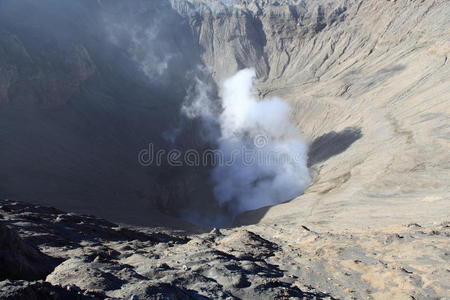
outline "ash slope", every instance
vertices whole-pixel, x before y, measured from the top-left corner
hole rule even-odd
[[[1,126],[0,134],[3,144],[0,150],[0,195],[85,213],[93,213],[116,221],[152,225],[159,224],[174,225],[177,207],[216,210],[210,188],[205,186],[205,170],[158,170],[140,167],[136,161],[136,153],[148,145],[149,139],[166,148],[162,135],[179,123],[178,112],[191,81],[185,78],[199,62],[210,67],[217,85],[241,68],[255,68],[260,79],[259,92],[266,96],[280,96],[294,107],[294,121],[311,143],[310,162],[315,181],[304,195],[286,204],[249,213],[237,220],[236,225],[281,220],[288,222],[307,221],[330,228],[367,228],[421,221],[443,221],[449,216],[449,77],[449,2],[441,0],[423,1],[366,1],[362,0],[302,1],[294,6],[285,1],[238,1],[225,5],[218,1],[186,1],[156,2],[144,1],[74,2],[67,10],[58,2],[67,15],[54,14],[58,9],[47,10],[31,1],[22,0],[20,9],[8,2],[2,2],[2,69],[6,70],[0,78]],[[163,36],[168,36],[152,53],[150,61],[164,61],[165,54],[175,57],[166,75],[181,83],[172,89],[147,80],[151,71],[139,67],[152,65],[137,45],[116,45],[107,39],[107,28],[99,21],[104,13],[117,17],[129,27],[135,28],[133,15],[146,20],[158,19],[158,15],[171,16],[163,19]],[[26,16],[26,5],[34,5],[36,16],[17,23],[13,16]],[[58,28],[71,30],[75,33],[62,39]],[[46,26],[35,26],[40,16],[50,21]],[[138,49],[140,55],[130,56],[128,49]],[[124,216],[123,211],[132,211],[133,217]],[[147,35],[138,30],[137,37]],[[35,39],[43,34],[47,39]],[[140,43],[149,47],[155,43]]]
[[[444,268],[448,259],[448,240],[450,236],[450,228],[448,223],[430,226],[411,224],[387,231],[333,233],[316,231],[305,226],[261,225],[250,228],[215,230],[207,234],[185,236],[181,233],[145,228],[129,228],[92,217],[67,213],[56,209],[3,200],[0,202],[1,232],[10,231],[9,237],[2,238],[1,251],[10,245],[11,240],[20,241],[20,249],[34,249],[35,255],[23,255],[20,261],[25,267],[12,280],[0,282],[2,299],[124,299],[335,299],[359,299],[395,297],[399,299],[406,296],[421,299],[445,297],[448,287],[446,281],[449,270]],[[20,281],[28,278],[30,270],[45,270],[38,278],[46,281]],[[18,270],[15,265],[6,265],[0,260],[1,272]],[[288,242],[283,238],[287,233],[293,238]],[[53,257],[54,262],[49,261],[47,257]]]

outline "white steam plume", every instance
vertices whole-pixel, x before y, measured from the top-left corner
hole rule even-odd
[[[224,156],[226,163],[217,165],[213,171],[213,178],[215,185],[215,193],[217,200],[231,208],[234,213],[238,213],[288,201],[301,194],[310,182],[310,176],[307,166],[307,148],[298,131],[290,121],[290,106],[279,98],[265,99],[258,99],[253,90],[255,70],[246,69],[239,72],[224,83],[222,94],[222,101],[223,111],[220,117],[221,136],[218,141],[219,149]]]

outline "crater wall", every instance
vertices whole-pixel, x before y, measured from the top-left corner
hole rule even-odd
[[[449,2],[440,0],[420,1],[403,0],[393,1],[342,0],[334,1],[199,1],[189,0],[120,2],[116,1],[76,1],[71,4],[48,0],[38,4],[24,0],[14,3],[0,2],[1,25],[0,40],[0,130],[1,146],[0,192],[5,197],[54,205],[66,209],[92,213],[118,221],[159,224],[175,224],[173,207],[204,207],[205,202],[212,205],[206,209],[216,210],[207,178],[208,169],[180,170],[142,168],[137,164],[136,154],[152,140],[162,147],[172,147],[163,136],[181,123],[179,111],[199,64],[208,67],[217,86],[241,68],[254,68],[259,76],[258,91],[262,96],[281,96],[295,109],[292,118],[310,144],[309,164],[315,181],[304,195],[288,203],[247,213],[237,220],[236,224],[283,221],[292,222],[308,220],[319,225],[333,224],[342,227],[365,227],[417,220],[444,219],[450,210],[448,201],[450,72],[448,61],[450,50]],[[196,124],[190,124],[178,146],[191,147],[196,137]],[[30,5],[36,11],[35,17],[25,17]]]

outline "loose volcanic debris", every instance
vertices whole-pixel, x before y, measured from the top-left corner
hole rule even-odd
[[[358,232],[318,232],[312,225],[294,226],[286,224],[250,226],[246,228],[224,229],[215,229],[208,233],[192,235],[170,232],[163,229],[127,228],[93,217],[66,213],[55,209],[4,200],[0,202],[1,228],[14,243],[18,259],[27,267],[37,270],[53,261],[52,269],[44,269],[38,278],[26,278],[5,273],[0,299],[25,299],[51,296],[55,299],[169,299],[310,299],[365,298],[395,292],[399,284],[403,284],[413,297],[437,297],[445,293],[446,286],[445,281],[450,269],[448,263],[448,242],[450,231],[448,223],[430,226],[411,224],[396,229],[370,233]],[[1,249],[1,270],[15,270],[7,260],[11,252]],[[33,257],[20,249],[32,249]],[[424,282],[434,281],[433,286],[425,286]]]
[[[54,295],[55,299],[105,298],[132,299],[158,299],[162,297],[173,297],[177,299],[203,299],[204,297],[222,299],[255,298],[266,299],[283,299],[287,297],[320,298],[333,298],[327,294],[313,289],[306,291],[299,289],[278,265],[266,261],[280,250],[279,246],[250,231],[244,230],[214,230],[209,233],[191,236],[169,234],[162,231],[138,228],[125,228],[106,221],[92,217],[66,213],[56,209],[3,200],[0,207],[2,228],[11,232],[16,229],[21,236],[15,235],[15,240],[31,248],[42,257],[33,258],[34,263],[45,263],[50,257],[61,263],[52,270],[47,271],[46,281],[3,281],[1,298],[12,299],[42,295]],[[13,269],[5,259],[10,255],[2,250],[2,270]],[[7,274],[7,279],[16,279]]]

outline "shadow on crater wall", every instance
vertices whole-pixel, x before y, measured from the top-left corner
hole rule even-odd
[[[91,1],[21,0],[0,2],[0,128],[0,197],[55,207],[68,211],[95,215],[115,222],[151,226],[171,225],[178,222],[177,212],[186,207],[205,207],[202,202],[211,199],[212,190],[207,183],[209,176],[207,168],[176,170],[162,164],[143,167],[138,160],[138,153],[152,144],[157,150],[186,149],[198,149],[201,140],[195,122],[179,114],[189,90],[194,84],[201,62],[201,53],[191,29],[182,17],[172,9],[168,1]],[[203,75],[209,81],[209,75]]]
[[[328,159],[345,151],[355,142],[362,137],[362,133],[361,128],[357,127],[349,127],[339,132],[332,131],[321,136],[315,139],[310,146],[309,154],[308,167],[310,167],[318,163],[328,160]]]

